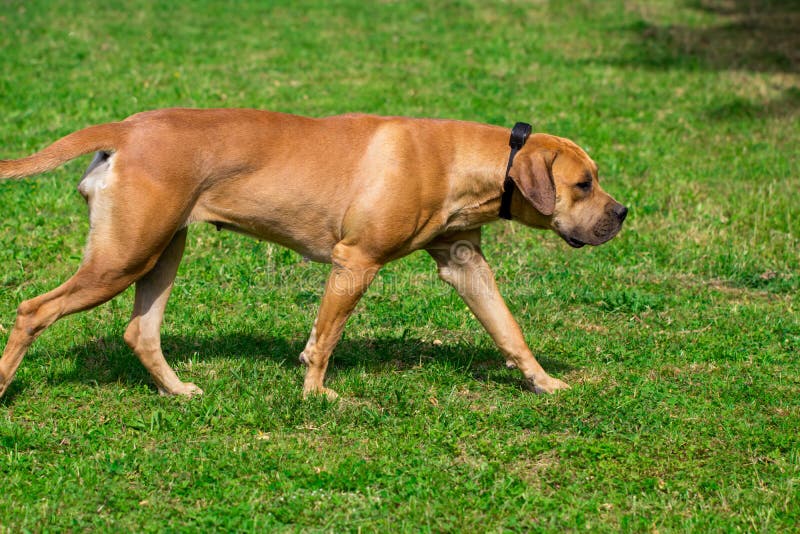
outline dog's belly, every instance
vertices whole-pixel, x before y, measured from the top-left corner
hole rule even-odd
[[[245,184],[227,185],[222,189],[215,188],[201,195],[192,211],[189,222],[211,222],[219,228],[238,232],[287,247],[314,261],[330,263],[333,246],[340,240],[341,214],[336,213],[334,206],[317,197],[311,199],[295,196],[290,188],[268,187],[262,182],[259,188],[249,187]]]

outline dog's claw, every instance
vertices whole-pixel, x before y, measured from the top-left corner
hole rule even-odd
[[[512,370],[517,368],[517,365],[511,360],[507,360],[505,363],[506,368]]]
[[[557,390],[570,389],[570,386],[561,380],[548,376],[544,377],[546,378],[538,379],[528,378],[525,382],[526,388],[538,394],[549,393],[555,393]]]

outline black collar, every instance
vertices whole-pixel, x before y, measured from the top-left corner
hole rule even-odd
[[[517,122],[512,130],[509,143],[511,150],[505,175],[504,190],[501,199],[501,204],[499,212],[499,217],[504,219],[511,220],[511,202],[515,184],[509,173],[513,163],[513,160],[518,151],[523,147],[531,133],[532,129],[532,125],[522,122]]]

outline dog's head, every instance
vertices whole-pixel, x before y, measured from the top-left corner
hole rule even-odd
[[[552,229],[570,245],[577,248],[586,244],[597,245],[607,242],[618,233],[627,214],[627,208],[614,199],[599,186],[597,165],[583,150],[570,140],[544,134],[534,134],[515,158],[510,174],[521,194],[515,195],[512,204],[512,214],[515,219],[529,226]]]

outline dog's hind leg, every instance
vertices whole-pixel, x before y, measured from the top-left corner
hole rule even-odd
[[[187,395],[202,394],[202,390],[193,384],[182,382],[166,361],[162,352],[160,330],[165,309],[184,250],[187,232],[185,227],[177,233],[164,251],[153,269],[136,282],[136,290],[133,314],[124,336],[126,342],[136,354],[155,382],[161,395]]]
[[[78,187],[90,204],[90,233],[83,261],[75,275],[54,290],[24,302],[19,306],[15,324],[10,334],[0,362],[0,396],[6,390],[27,350],[36,338],[49,326],[62,317],[97,306],[111,299],[150,271],[169,247],[171,258],[174,251],[168,246],[175,240],[181,250],[184,236],[175,239],[176,232],[185,222],[187,212],[178,188],[153,178],[136,168],[111,170],[112,164],[102,159],[94,165]]]
[[[127,263],[122,255],[112,253],[104,256],[95,255],[83,264],[73,276],[59,287],[47,293],[21,303],[18,309],[15,324],[10,334],[0,362],[0,396],[5,392],[25,354],[32,343],[45,329],[64,316],[95,307],[109,300],[121,292],[146,271],[148,261],[135,264]]]

